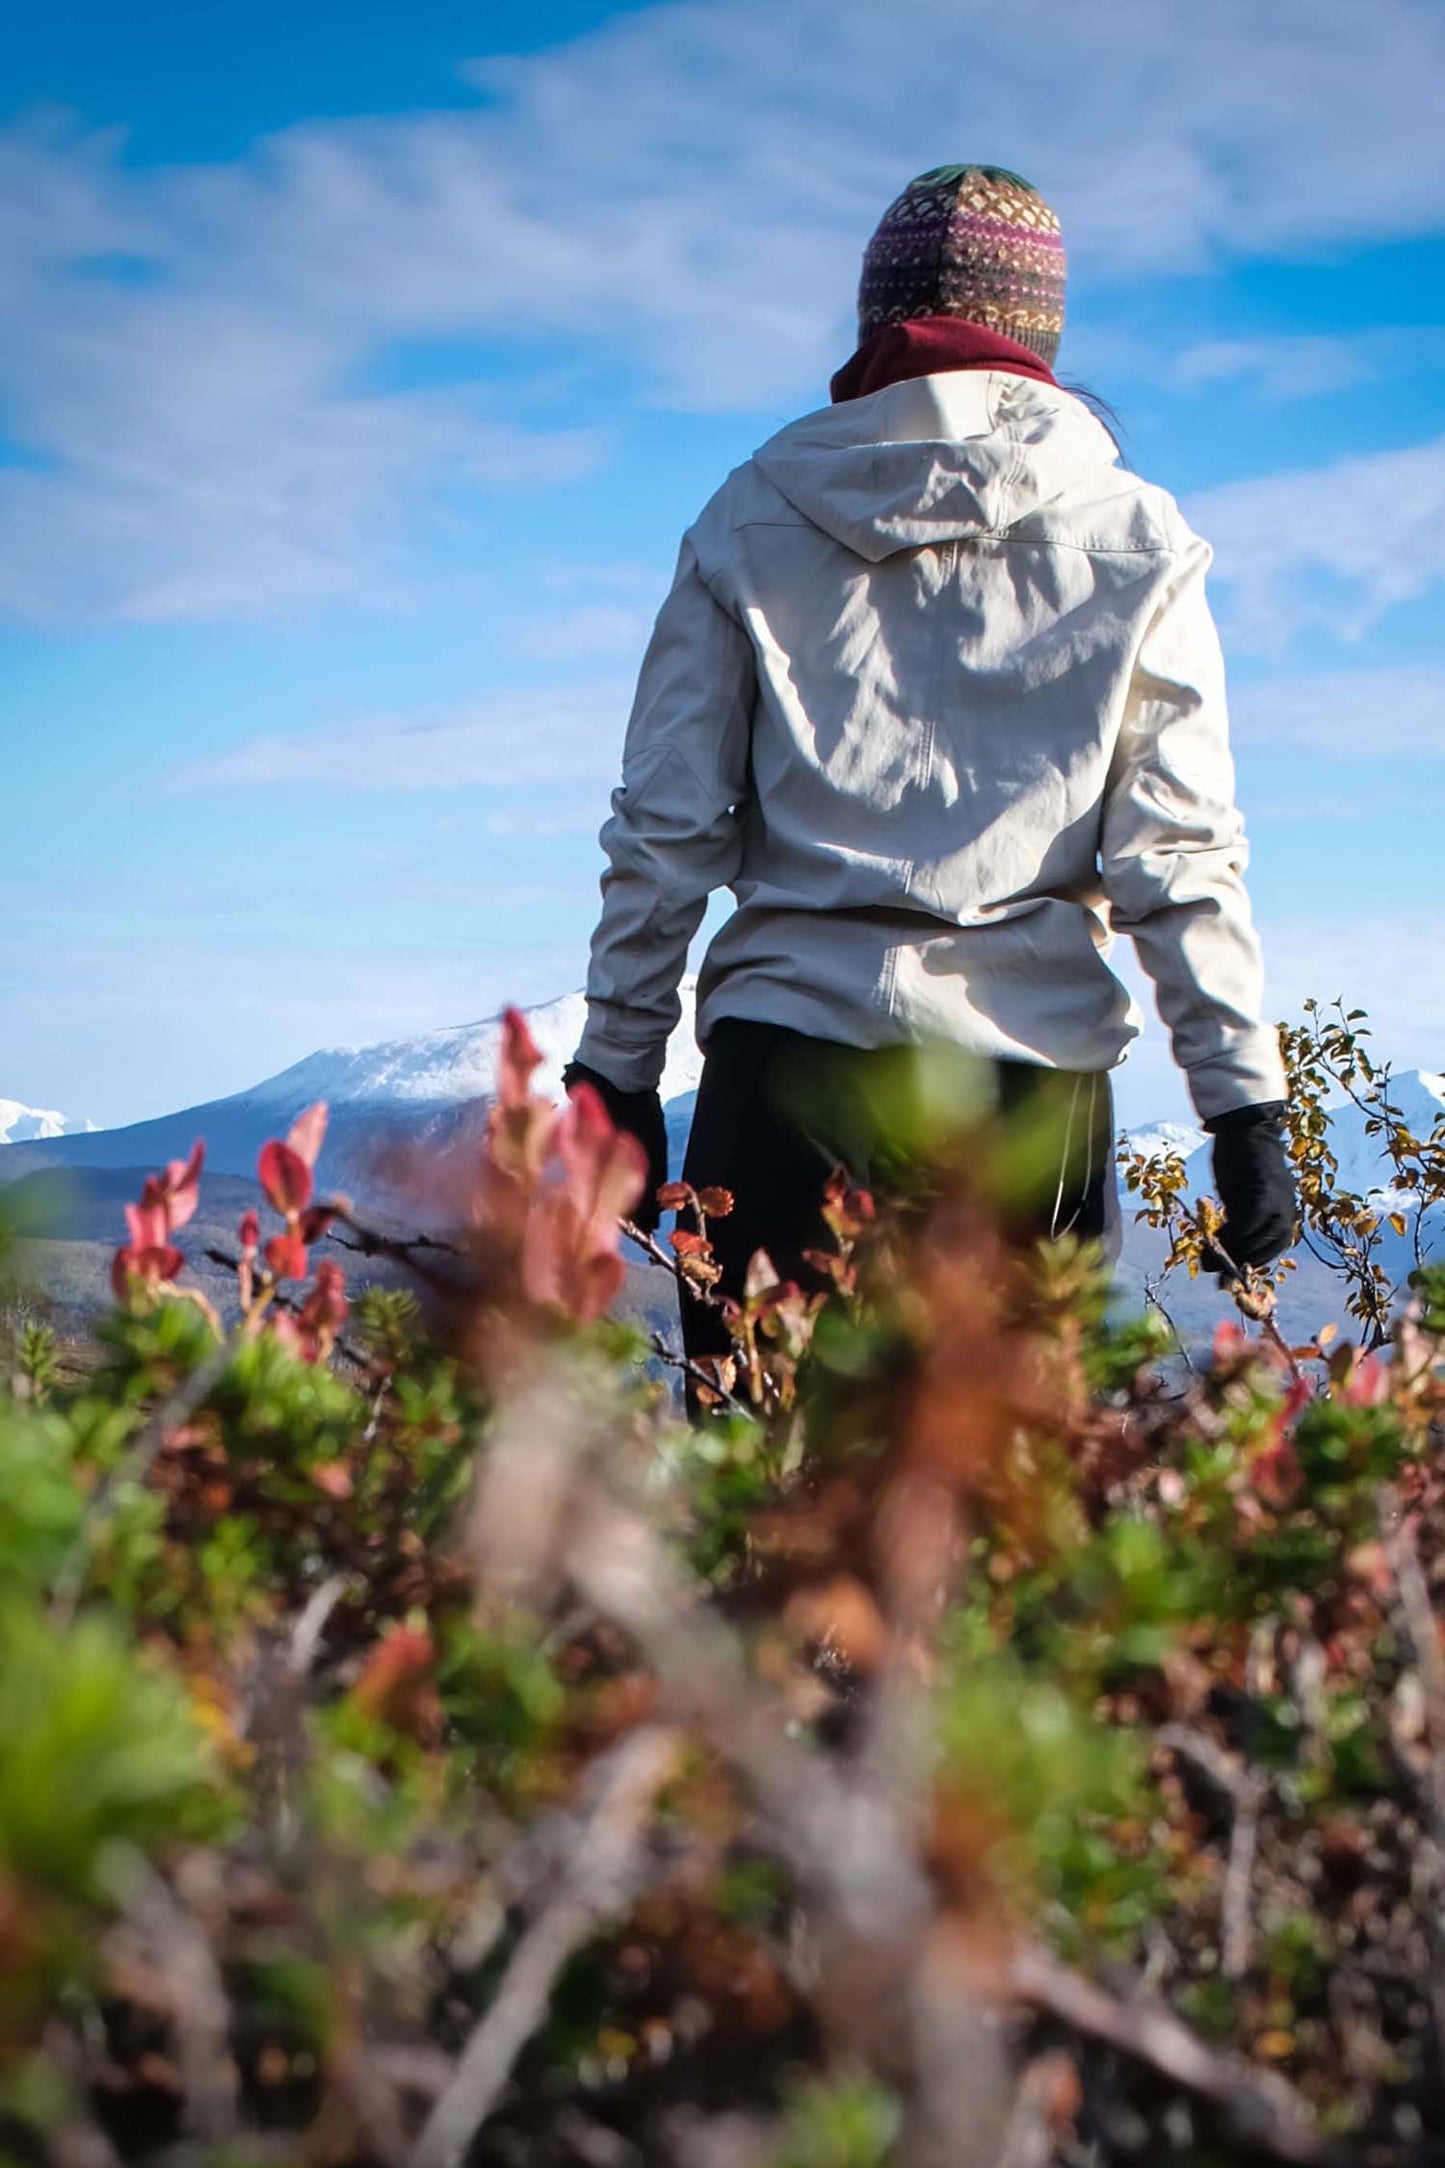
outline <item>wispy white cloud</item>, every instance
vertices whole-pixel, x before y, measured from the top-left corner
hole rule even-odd
[[[605,603],[582,604],[552,616],[538,615],[516,628],[511,640],[516,652],[556,661],[637,662],[641,657],[663,589],[660,584],[653,597],[653,609],[631,608]]]
[[[522,688],[495,696],[458,713],[431,719],[370,718],[310,734],[256,736],[232,748],[184,765],[171,778],[173,787],[184,790],[322,787],[331,792],[421,792],[476,788],[498,789],[590,779],[600,783],[615,778],[631,693],[625,680],[576,687]]]
[[[1373,0],[1367,32],[1355,0],[1218,0],[1208,9],[1143,0],[960,11],[956,0],[915,0],[907,37],[868,0],[718,0],[641,9],[537,55],[474,63],[478,110],[294,126],[225,166],[132,172],[115,141],[34,127],[0,143],[0,427],[25,458],[0,476],[0,605],[22,613],[174,618],[253,612],[381,587],[401,576],[417,508],[456,491],[563,480],[599,455],[597,439],[521,394],[481,383],[436,394],[362,392],[389,351],[416,339],[562,340],[580,364],[629,369],[636,393],[693,409],[748,409],[805,397],[844,343],[858,249],[883,200],[928,159],[982,151],[1029,169],[1058,202],[1080,275],[1099,281],[1324,240],[1415,234],[1445,219],[1445,19],[1434,0]]]
[[[1378,760],[1402,757],[1414,760],[1445,761],[1445,668],[1423,664],[1364,669],[1282,674],[1237,683],[1231,698],[1233,734],[1240,745],[1288,747],[1343,760]]]
[[[1445,1063],[1445,991],[1439,982],[1437,929],[1423,917],[1401,913],[1335,917],[1302,912],[1297,916],[1266,919],[1261,927],[1270,1011],[1279,1017],[1298,1018],[1307,997],[1329,1003],[1338,997],[1367,1011],[1379,1050],[1399,1066],[1439,1070]]]
[[[1398,345],[1378,334],[1300,335],[1209,341],[1192,346],[1175,356],[1167,372],[1170,381],[1180,390],[1193,391],[1236,380],[1250,380],[1263,396],[1278,398],[1302,397],[1349,388],[1378,374]]]
[[[1216,547],[1216,576],[1230,587],[1228,627],[1237,644],[1278,651],[1301,626],[1317,623],[1346,638],[1358,638],[1392,606],[1417,599],[1445,579],[1445,437],[1422,445],[1343,459],[1327,467],[1251,478],[1197,493],[1185,505],[1191,521]]]
[[[188,937],[178,932],[124,945],[97,935],[52,939],[41,956],[0,934],[0,964],[7,990],[6,1054],[0,1062],[0,1088],[26,1102],[83,1112],[105,1127],[134,1121],[244,1088],[322,1046],[363,1045],[488,1016],[505,1003],[542,1001],[579,984],[586,956],[576,943],[543,936],[502,943],[478,926],[467,939],[442,929],[425,939],[348,941],[308,934]],[[64,987],[73,1014],[63,1035],[56,1031],[57,987]],[[530,915],[519,908],[515,921],[525,930]]]

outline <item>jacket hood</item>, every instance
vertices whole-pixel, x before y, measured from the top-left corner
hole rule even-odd
[[[906,381],[804,416],[775,435],[754,455],[756,466],[801,515],[855,553],[875,563],[902,549],[937,544],[981,531],[1001,532],[1089,476],[1115,466],[1117,451],[1106,429],[1074,395],[1001,370],[956,370]]]

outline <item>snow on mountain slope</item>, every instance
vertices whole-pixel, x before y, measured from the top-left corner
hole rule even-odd
[[[285,1130],[298,1112],[318,1099],[328,1102],[332,1118],[320,1169],[322,1180],[344,1187],[363,1187],[377,1147],[397,1138],[454,1129],[458,1109],[488,1097],[494,1085],[502,1030],[500,1015],[480,1022],[362,1048],[323,1049],[242,1092],[123,1128],[78,1134],[30,1129],[22,1140],[0,1140],[0,1185],[45,1166],[150,1168],[187,1153],[198,1136],[206,1142],[208,1167],[216,1173],[251,1174],[261,1143]],[[580,991],[524,1012],[543,1059],[534,1082],[539,1092],[561,1098],[561,1071],[576,1049],[586,1011]],[[702,1063],[693,1038],[693,980],[682,986],[682,1018],[670,1044],[661,1088],[665,1099],[679,1099],[695,1089]]]
[[[1390,1166],[1381,1149],[1380,1140],[1366,1133],[1364,1112],[1350,1103],[1331,1112],[1330,1142],[1339,1162],[1339,1186],[1361,1196],[1389,1189]],[[1445,1076],[1417,1069],[1395,1073],[1390,1082],[1390,1102],[1398,1108],[1406,1124],[1417,1138],[1428,1138],[1436,1122],[1445,1114]]]
[[[1126,1132],[1129,1149],[1151,1159],[1177,1154],[1187,1162],[1206,1147],[1209,1141],[1205,1132],[1189,1124],[1175,1121],[1164,1121]]]
[[[332,1108],[330,1129],[320,1171],[323,1182],[366,1194],[380,1147],[399,1138],[454,1135],[494,1084],[502,1025],[498,1015],[479,1022],[360,1048],[325,1048],[240,1093],[119,1130],[74,1129],[63,1116],[0,1100],[0,1185],[45,1166],[148,1169],[185,1154],[198,1136],[206,1141],[209,1168],[216,1174],[251,1176],[260,1144],[283,1131],[302,1108],[321,1098]],[[670,1044],[662,1085],[673,1164],[680,1163],[702,1064],[693,1036],[693,981],[683,984],[683,1016]],[[559,1098],[561,1071],[578,1043],[585,1015],[585,999],[579,991],[524,1012],[543,1057],[536,1088]],[[1362,1195],[1383,1189],[1390,1173],[1358,1110],[1347,1104],[1332,1113],[1331,1131],[1344,1185]],[[1185,1158],[1191,1195],[1212,1188],[1208,1138],[1185,1123],[1163,1122],[1131,1132],[1130,1145],[1147,1153],[1177,1151]],[[1393,1079],[1394,1099],[1417,1133],[1428,1133],[1445,1108],[1445,1077],[1413,1069]]]
[[[96,1126],[89,1121],[75,1122],[59,1111],[33,1108],[13,1099],[0,1097],[0,1146],[32,1140],[50,1140],[77,1133],[93,1132]]]
[[[1358,1196],[1389,1198],[1392,1169],[1379,1136],[1367,1133],[1365,1113],[1351,1102],[1336,1105],[1329,1111],[1329,1138],[1339,1166],[1338,1186]],[[1184,1123],[1165,1122],[1129,1133],[1130,1147],[1150,1157],[1176,1151],[1184,1158],[1192,1191],[1208,1190],[1211,1183],[1209,1142],[1205,1133]],[[1389,1097],[1417,1139],[1428,1138],[1437,1122],[1445,1116],[1445,1075],[1415,1069],[1396,1072],[1390,1079]]]
[[[489,1095],[495,1080],[502,1030],[500,1015],[475,1024],[449,1028],[415,1038],[380,1043],[359,1049],[323,1049],[238,1096],[257,1104],[299,1108],[323,1098],[333,1107],[380,1103],[408,1107],[442,1107]],[[547,1095],[560,1096],[562,1069],[576,1051],[586,1017],[585,996],[579,991],[523,1012],[543,1059],[535,1087]],[[683,1018],[670,1043],[661,1089],[664,1100],[696,1088],[702,1061],[693,1039],[693,979],[682,985]]]

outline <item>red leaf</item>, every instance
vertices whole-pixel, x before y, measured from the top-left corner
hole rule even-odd
[[[317,1241],[331,1227],[337,1215],[334,1208],[329,1206],[311,1206],[301,1216],[298,1229],[301,1240],[308,1245]]]
[[[504,1013],[498,1077],[498,1098],[502,1106],[510,1110],[522,1107],[530,1096],[530,1078],[542,1059],[525,1019],[517,1009],[508,1007]]]
[[[437,1729],[441,1715],[432,1678],[436,1652],[428,1633],[401,1625],[392,1629],[370,1652],[350,1699],[367,1716],[426,1741]]]
[[[326,1259],[318,1266],[312,1292],[303,1309],[303,1320],[316,1328],[339,1329],[350,1313],[345,1291],[345,1277],[341,1266],[333,1260]]]
[[[574,1086],[555,1133],[555,1146],[564,1166],[566,1190],[590,1244],[615,1249],[618,1237],[617,1221],[631,1211],[646,1185],[646,1152],[635,1137],[616,1129],[598,1093],[586,1083]]]
[[[187,1160],[174,1160],[168,1163],[159,1185],[165,1201],[168,1229],[173,1232],[185,1225],[192,1217],[198,1205],[200,1178],[204,1162],[205,1150],[203,1141],[197,1139]]]
[[[328,1107],[325,1101],[315,1103],[301,1114],[290,1128],[286,1141],[291,1150],[311,1168],[315,1166],[326,1132],[328,1120]]]
[[[692,1194],[690,1185],[681,1181],[669,1181],[661,1186],[656,1193],[656,1201],[663,1210],[681,1209],[690,1203]]]
[[[715,1186],[705,1188],[698,1193],[697,1203],[707,1217],[724,1217],[733,1213],[735,1202],[733,1194],[725,1188]]]
[[[326,1495],[337,1500],[347,1500],[352,1494],[354,1486],[350,1470],[342,1460],[315,1464],[309,1471],[310,1481]]]
[[[1293,1445],[1287,1438],[1280,1438],[1254,1455],[1249,1464],[1249,1475],[1252,1487],[1257,1496],[1270,1506],[1278,1508],[1286,1506],[1302,1489],[1304,1481],[1303,1472]]]
[[[669,1237],[670,1245],[678,1256],[711,1256],[711,1245],[706,1239],[697,1233],[685,1230],[676,1230]]]
[[[266,1244],[264,1254],[267,1266],[276,1279],[303,1279],[306,1275],[308,1267],[307,1249],[298,1236],[286,1232],[271,1238]]]
[[[258,1215],[254,1210],[248,1209],[241,1217],[238,1229],[238,1236],[243,1252],[248,1255],[254,1255],[260,1243],[260,1227]]]
[[[267,1199],[275,1210],[290,1218],[304,1210],[311,1200],[313,1192],[313,1179],[310,1165],[290,1144],[272,1140],[263,1145],[258,1161],[258,1177]]]
[[[125,1204],[124,1213],[133,1249],[139,1251],[164,1246],[169,1232],[165,1207],[156,1180],[153,1176],[147,1180],[139,1205]]]
[[[1215,1366],[1238,1360],[1246,1354],[1250,1346],[1249,1336],[1243,1325],[1234,1319],[1224,1319],[1216,1326],[1212,1343],[1212,1356]]]
[[[163,1243],[143,1246],[128,1245],[117,1251],[112,1263],[111,1284],[118,1300],[125,1300],[132,1282],[137,1280],[154,1285],[168,1283],[177,1277],[185,1262],[183,1253],[173,1246]]]

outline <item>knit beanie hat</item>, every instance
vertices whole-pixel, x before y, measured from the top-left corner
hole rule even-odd
[[[968,164],[938,167],[914,179],[888,209],[865,252],[858,298],[860,343],[888,323],[940,315],[974,322],[1014,339],[1053,366],[1063,325],[1066,263],[1058,219],[1036,190],[1018,175],[997,167]]]

